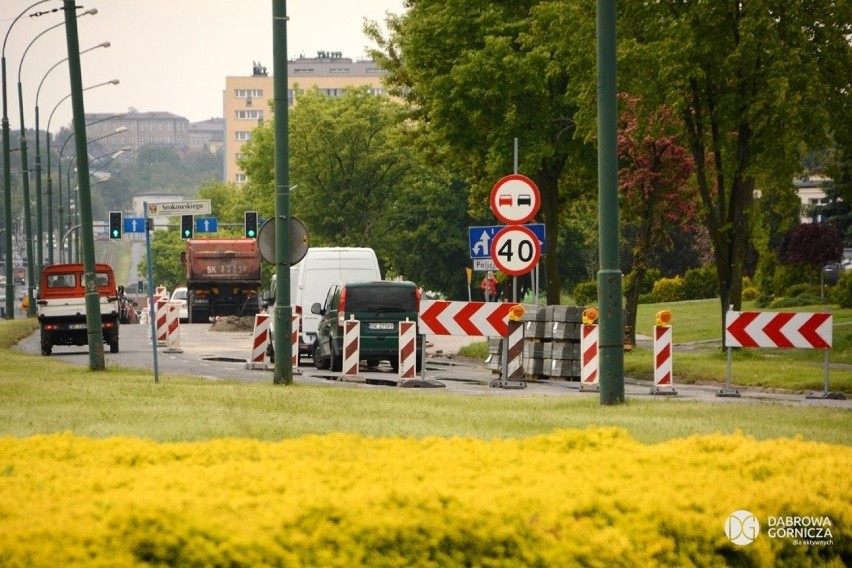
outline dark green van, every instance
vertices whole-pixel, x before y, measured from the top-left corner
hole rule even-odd
[[[399,322],[408,320],[417,323],[420,304],[420,290],[414,283],[406,281],[376,281],[372,282],[354,282],[332,285],[323,304],[314,303],[310,312],[321,315],[314,347],[314,363],[317,368],[338,371],[342,369],[343,335],[344,320],[354,319],[360,321],[360,358],[372,367],[378,366],[381,361],[388,361],[395,372],[399,370]],[[420,370],[423,359],[423,336],[418,334],[416,340],[416,369]]]

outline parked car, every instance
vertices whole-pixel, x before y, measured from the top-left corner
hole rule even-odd
[[[313,358],[316,368],[337,371],[342,370],[343,346],[343,330],[344,322],[354,317],[360,324],[359,356],[370,366],[378,366],[381,361],[388,361],[395,372],[399,370],[399,322],[408,320],[417,323],[421,293],[414,283],[406,281],[374,281],[336,284],[330,287],[324,304],[316,303],[311,306],[311,312],[321,316],[318,326]],[[423,359],[423,336],[418,334],[416,340],[416,369],[421,370]]]
[[[181,323],[187,323],[189,320],[189,315],[187,305],[187,299],[188,289],[184,285],[179,287],[176,287],[170,298],[170,302],[174,304],[179,304],[179,319]]]

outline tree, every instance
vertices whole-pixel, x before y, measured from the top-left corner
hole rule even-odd
[[[453,298],[466,298],[464,268],[469,262],[466,227],[472,223],[467,213],[468,186],[441,166],[428,142],[406,123],[399,104],[361,89],[354,89],[337,98],[326,97],[314,91],[300,97],[290,116],[291,180],[296,189],[292,195],[292,213],[308,226],[312,246],[335,245],[368,246],[375,249],[386,276],[400,276],[414,281],[425,288]],[[274,213],[274,129],[265,122],[254,130],[250,141],[244,148],[240,163],[249,178],[240,199],[268,218]]]
[[[692,172],[692,160],[686,148],[680,145],[677,136],[670,134],[674,120],[670,109],[664,106],[640,117],[637,98],[622,93],[620,97],[624,105],[619,126],[618,151],[622,166],[619,171],[619,189],[622,194],[622,221],[636,225],[636,238],[632,246],[633,262],[627,281],[634,283],[627,288],[625,325],[628,331],[627,341],[635,346],[635,329],[640,286],[649,268],[648,257],[655,245],[668,244],[668,231],[673,225],[687,231],[694,225],[697,206],[694,186],[689,183]]]
[[[813,274],[817,274],[825,264],[841,261],[843,256],[843,243],[841,235],[835,227],[827,223],[804,223],[793,228],[786,234],[779,249],[779,257],[782,263],[801,265],[810,268]]]
[[[398,140],[402,119],[400,105],[383,96],[372,95],[367,88],[351,88],[340,97],[327,97],[314,90],[300,96],[298,102],[290,112],[290,174],[293,185],[297,189],[292,198],[292,212],[309,228],[312,245],[370,246],[373,241],[375,225],[387,212],[412,167],[410,153]],[[271,126],[264,124],[252,132],[252,138],[244,147],[240,166],[250,179],[245,189],[248,200],[258,205],[258,211],[270,214],[275,202],[270,199],[274,185],[274,132]]]
[[[812,2],[763,0],[692,3],[669,0],[654,3],[632,2],[622,3],[620,69],[626,71],[622,87],[648,100],[656,95],[678,109],[695,165],[696,181],[703,206],[703,217],[713,243],[719,281],[721,311],[741,308],[744,267],[749,244],[757,178],[790,181],[798,170],[801,148],[826,146],[831,119],[848,124],[850,117],[848,77],[852,76],[852,47],[848,41],[852,4],[824,0]]]
[[[409,102],[413,121],[444,153],[453,167],[463,172],[471,188],[469,208],[476,215],[487,209],[488,195],[496,180],[513,171],[513,139],[520,141],[519,171],[534,180],[542,193],[541,215],[545,224],[548,255],[545,260],[547,302],[560,304],[561,282],[558,265],[560,211],[573,190],[576,194],[593,187],[582,167],[593,164],[594,154],[592,146],[576,136],[575,76],[571,66],[578,62],[577,51],[593,51],[593,42],[588,41],[589,25],[577,25],[578,19],[595,19],[589,3],[551,3],[528,0],[505,2],[486,0],[421,0],[410,3],[405,16],[388,16],[386,24],[390,34],[386,39],[376,23],[368,24],[364,30],[380,47],[370,53],[388,72],[386,80],[392,94]]]

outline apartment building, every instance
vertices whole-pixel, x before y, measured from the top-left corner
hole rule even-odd
[[[225,77],[225,89],[223,93],[223,114],[225,123],[224,142],[224,178],[226,182],[245,183],[246,177],[237,165],[242,147],[250,139],[252,130],[262,121],[271,118],[270,102],[274,97],[273,79],[260,63],[254,62],[251,75]],[[288,106],[294,106],[300,93],[315,87],[328,96],[341,96],[345,87],[369,86],[374,94],[385,94],[382,79],[384,72],[373,60],[355,60],[344,58],[340,52],[319,52],[315,58],[300,57],[288,62]]]
[[[108,155],[124,149],[134,152],[147,145],[187,146],[189,139],[189,122],[187,118],[166,112],[128,112],[119,114],[103,113],[89,113],[85,115],[87,139],[92,142],[93,146]]]

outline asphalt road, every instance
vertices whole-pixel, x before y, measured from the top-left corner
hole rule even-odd
[[[357,378],[342,380],[340,373],[317,370],[309,358],[303,360],[294,374],[294,384],[319,384],[343,388],[398,388],[405,386],[424,389],[433,388],[470,395],[491,396],[578,396],[599,398],[599,393],[580,391],[578,382],[555,379],[541,382],[526,382],[524,388],[499,388],[488,385],[498,376],[482,362],[466,360],[455,357],[460,347],[484,338],[465,338],[429,336],[425,372],[414,381],[402,383],[387,364],[374,368],[361,367]],[[272,366],[251,367],[247,364],[252,354],[252,332],[216,331],[210,324],[180,324],[179,340],[170,347],[161,346],[156,349],[157,378],[177,375],[194,376],[212,380],[228,379],[249,382],[273,382]],[[740,397],[719,397],[719,385],[677,385],[677,361],[675,355],[675,394],[653,395],[650,382],[625,378],[625,393],[628,398],[696,400],[726,404],[768,402],[807,406],[828,406],[852,409],[852,401],[809,397],[804,393],[780,393],[735,387]],[[120,351],[114,355],[105,349],[106,366],[147,369],[154,375],[154,351],[149,340],[149,326],[141,324],[122,326],[120,332]],[[88,347],[55,346],[51,356],[80,365],[89,365]],[[38,331],[18,344],[18,349],[35,354],[40,354]]]

